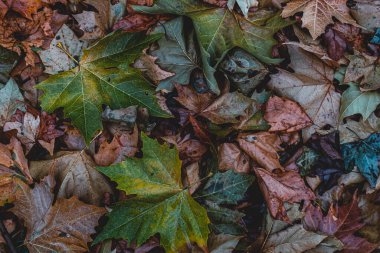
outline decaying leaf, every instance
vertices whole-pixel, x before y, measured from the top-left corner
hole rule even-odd
[[[356,21],[350,16],[349,9],[346,4],[347,0],[292,0],[287,4],[282,13],[282,17],[289,17],[299,12],[303,12],[302,22],[303,26],[307,28],[314,39],[324,33],[326,26],[334,22],[333,17],[337,18],[340,22],[349,24],[356,25]]]
[[[314,193],[306,186],[303,180],[298,173],[293,171],[289,171],[277,173],[272,173],[266,170],[259,168],[255,168],[254,171],[255,171],[260,188],[263,193],[269,210],[272,216],[277,219],[288,221],[288,216],[286,215],[286,211],[284,205],[285,202],[291,203],[295,203],[303,201],[307,202],[313,200],[315,197]]]
[[[269,98],[266,104],[264,119],[271,125],[270,132],[279,131],[285,131],[289,133],[292,132],[298,131],[302,129],[311,125],[312,123],[310,119],[298,104],[290,100],[282,98],[275,96]]]
[[[333,83],[333,69],[324,64],[321,60],[311,54],[300,49],[294,46],[288,46],[291,62],[290,66],[296,73],[291,73],[281,69],[278,74],[271,75],[271,80],[268,85],[281,95],[289,98],[299,103],[313,122],[313,125],[303,130],[303,136],[305,140],[309,139],[313,132],[328,125],[337,129],[339,114],[340,94],[336,92]]]
[[[227,93],[221,96],[217,99],[205,109],[201,113],[202,116],[208,119],[212,122],[216,124],[232,123],[236,123],[238,122],[237,118],[245,114],[246,110],[250,110],[248,109],[255,106],[255,101],[249,98],[238,92],[231,93]]]
[[[380,135],[379,133],[374,133],[367,138],[357,142],[342,144],[342,155],[344,159],[345,166],[348,171],[351,171],[356,165],[360,172],[367,180],[373,188],[375,185],[380,173],[378,163],[378,158],[380,154],[380,147],[379,143]]]
[[[238,140],[240,148],[246,153],[261,166],[269,171],[284,170],[279,160],[279,156],[276,152],[283,150],[280,146],[282,142],[278,134],[273,133],[261,132],[256,134],[243,134],[239,135]]]
[[[250,160],[249,158],[236,144],[232,143],[224,143],[218,147],[219,170],[223,170],[221,171],[232,169],[236,172],[241,173],[249,173],[250,169]]]
[[[89,236],[95,232],[95,227],[98,223],[98,219],[105,213],[106,209],[86,204],[78,200],[75,196],[69,199],[57,199],[53,205],[54,196],[51,192],[51,189],[54,185],[54,181],[51,177],[47,177],[39,184],[35,185],[33,189],[25,184],[19,184],[22,190],[18,191],[14,203],[15,207],[11,209],[18,217],[23,219],[27,229],[27,234],[25,239],[25,243],[31,253],[56,251],[57,252],[84,252],[88,251],[87,243],[93,239]]]
[[[24,99],[16,83],[13,79],[10,79],[7,83],[0,91],[0,126],[4,126],[5,123],[11,120],[11,116],[15,113],[17,109],[21,110],[25,110],[25,107],[23,103]]]
[[[58,186],[58,191],[57,198],[69,198],[73,196],[77,196],[81,200],[87,203],[97,205],[103,204],[102,203],[105,193],[112,193],[111,188],[106,180],[95,168],[95,164],[89,156],[83,152],[76,151],[78,152],[63,152],[57,153],[51,160],[33,161],[30,164],[30,172],[34,179],[41,179],[51,173],[53,174],[56,179]]]
[[[359,208],[358,209],[357,195],[355,194],[351,203],[339,207],[331,205],[327,215],[325,217],[319,207],[309,206],[304,219],[304,227],[309,230],[322,232],[327,235],[333,235],[343,242],[344,246],[343,247],[344,252],[372,252],[377,246],[369,242],[365,239],[357,236],[353,234],[365,225],[361,221],[361,212]]]

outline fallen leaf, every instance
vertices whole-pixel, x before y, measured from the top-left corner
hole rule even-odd
[[[360,86],[363,91],[368,91],[375,90],[380,88],[380,80],[379,82],[380,73],[378,65],[377,57],[366,55],[368,54],[356,52],[355,50],[355,54],[347,56],[350,61],[346,71],[344,79],[344,83],[355,82],[359,82]]]
[[[232,93],[227,93],[223,95],[218,98],[211,104],[207,108],[202,111],[200,115],[208,119],[213,123],[217,124],[234,123],[238,122],[237,117],[244,115],[245,111],[249,109],[249,107],[254,107],[256,102],[249,98],[238,92],[234,92]]]
[[[380,94],[376,91],[372,91],[362,92],[357,85],[351,83],[346,91],[342,95],[340,110],[340,118],[341,120],[349,116],[356,114],[362,114],[363,120],[367,120],[371,113],[375,111],[377,107],[380,103]]]
[[[337,18],[340,22],[349,24],[356,25],[356,21],[350,16],[349,9],[346,4],[346,0],[293,0],[287,4],[282,12],[282,17],[288,17],[292,16],[298,12],[303,12],[302,22],[304,27],[308,29],[314,40],[319,36],[324,33],[327,25],[334,23],[333,17]]]
[[[228,78],[232,84],[236,86],[244,95],[249,96],[252,92],[264,79],[268,73],[267,68],[258,60],[250,54],[245,51],[241,49],[235,49],[228,52],[228,53],[224,58],[222,62],[218,65],[221,70],[226,73]]]
[[[9,149],[6,145],[0,143],[0,165],[2,165],[6,167],[9,167],[13,165],[13,161],[11,155],[11,153]]]
[[[243,199],[244,195],[248,188],[254,181],[254,177],[251,175],[241,174],[237,173],[232,170],[222,173],[218,172],[211,177],[196,197],[197,198],[203,198],[214,203],[219,204],[236,204]]]
[[[8,148],[12,153],[12,157],[14,161],[14,164],[21,170],[23,174],[27,179],[29,183],[32,183],[33,181],[29,171],[28,161],[25,157],[23,149],[21,144],[19,140],[14,137],[12,137],[9,144],[8,143]]]
[[[352,120],[348,118],[347,120],[346,118],[346,123],[342,123],[339,127],[339,131],[340,141],[341,144],[352,142],[359,141],[368,137],[373,133],[380,131],[380,122],[378,117],[373,113],[370,116],[366,121],[361,120],[359,121]]]
[[[264,119],[272,126],[269,131],[273,132],[278,131],[286,131],[287,133],[299,131],[300,130],[311,125],[312,123],[310,119],[300,106],[296,103],[290,100],[276,96],[271,96],[266,104]]]
[[[56,74],[63,71],[66,71],[76,66],[76,62],[72,59],[79,59],[82,54],[82,52],[88,45],[88,43],[80,40],[68,26],[63,25],[60,30],[56,33],[55,38],[52,40],[48,49],[40,51],[38,53],[45,68],[44,72],[50,74]]]
[[[94,159],[97,165],[103,166],[107,166],[118,163],[124,160],[128,157],[134,157],[138,149],[137,144],[138,146],[138,137],[139,135],[136,125],[132,133],[122,133],[114,136],[110,144],[106,141],[101,144],[98,151],[94,156]]]
[[[235,4],[236,1],[241,10],[244,16],[247,18],[248,16],[249,9],[253,7],[258,7],[259,3],[258,0],[229,0],[228,2],[228,6],[230,10],[232,10]]]
[[[152,55],[157,58],[157,63],[161,68],[174,74],[174,75],[160,82],[158,89],[166,91],[173,91],[174,85],[179,84],[184,85],[189,83],[191,74],[194,69],[201,69],[201,59],[197,56],[197,52],[195,44],[195,36],[194,32],[190,30],[185,32],[184,21],[184,17],[178,17],[154,29],[154,33],[164,33],[167,35],[158,41],[158,48],[151,51]]]
[[[380,27],[380,15],[379,17],[380,9],[380,1],[378,0],[356,0],[354,8],[351,9],[351,12],[356,21],[362,26],[370,30],[373,30],[379,27]]]
[[[190,164],[184,168],[184,172],[186,180],[184,181],[188,184],[183,183],[185,187],[189,187],[189,191],[190,195],[194,195],[192,194],[200,187],[201,183],[199,170],[200,170],[198,161]]]
[[[303,228],[301,224],[297,224],[290,227],[286,229],[270,235],[267,240],[265,244],[264,253],[279,253],[283,252],[302,253],[307,252],[312,249],[318,246],[327,236],[307,231]]]
[[[142,55],[134,62],[133,67],[141,70],[149,79],[153,81],[156,85],[161,81],[175,75],[174,73],[171,73],[161,69],[155,62],[157,59],[157,57],[152,56],[148,54],[147,53],[145,48]]]
[[[0,196],[0,206],[3,206],[8,203],[12,203],[15,199],[18,191],[22,189],[17,185],[24,183],[20,179],[15,176],[10,174],[3,173],[1,174],[0,175],[0,190],[2,194]]]
[[[17,192],[16,200],[14,202],[15,207],[10,210],[23,220],[27,228],[25,243],[31,253],[56,251],[59,252],[84,252],[88,251],[87,243],[93,239],[89,236],[95,232],[95,227],[98,223],[98,219],[107,211],[103,208],[85,204],[74,197],[67,199],[57,199],[53,206],[54,195],[50,192],[54,184],[52,178],[46,177],[40,184],[36,184],[33,189],[25,184],[20,184],[21,190]]]
[[[166,145],[161,145],[154,140],[144,135],[142,136],[143,146],[142,150],[143,154],[143,159],[130,158],[123,162],[109,167],[100,167],[99,170],[117,183],[119,188],[127,193],[136,195],[136,197],[128,200],[114,208],[110,214],[108,222],[96,239],[94,243],[110,238],[121,238],[131,241],[136,241],[138,246],[156,233],[160,233],[160,243],[168,253],[178,252],[185,249],[190,241],[202,248],[206,247],[209,231],[208,226],[209,220],[205,209],[192,199],[187,189],[182,189],[181,178],[181,163],[177,150],[171,149]],[[178,226],[174,229],[170,224],[186,224],[186,226]],[[158,219],[150,219],[156,215]]]
[[[212,233],[209,237],[208,244],[208,248],[210,253],[232,253],[236,247],[242,237],[240,236],[231,235],[225,234],[220,234],[216,235]],[[192,253],[202,253],[205,251],[198,249],[200,248],[193,248],[191,252]]]
[[[175,99],[186,108],[191,111],[195,113],[199,113],[206,109],[212,102],[213,97],[214,98],[213,94],[206,92],[208,93],[200,93],[196,92],[193,88],[187,85],[179,85],[177,84],[175,85],[178,95]]]
[[[380,173],[378,163],[378,158],[380,154],[380,148],[379,143],[380,133],[374,133],[367,138],[358,142],[348,143],[342,145],[342,154],[346,170],[350,171],[356,166],[357,166],[361,174],[365,177],[372,187],[375,187],[377,179]]]
[[[42,10],[32,14],[31,19],[28,19],[12,14],[3,19],[0,25],[0,45],[19,54],[19,56],[23,50],[26,54],[25,62],[29,65],[34,65],[36,56],[31,47],[42,48],[46,47],[47,48],[50,42],[54,37],[54,35],[66,20],[68,16],[59,14],[57,11],[54,11],[46,7]]]
[[[31,161],[30,166],[30,172],[33,178],[40,179],[51,173],[53,174],[56,179],[58,186],[57,198],[69,198],[73,196],[77,196],[81,200],[87,203],[97,205],[103,204],[102,203],[105,193],[112,193],[111,188],[106,180],[95,168],[95,164],[89,156],[82,152],[58,152],[51,160]]]
[[[314,199],[315,197],[314,193],[306,186],[303,180],[297,172],[291,171],[282,172],[277,174],[268,171],[260,168],[255,168],[254,170],[261,190],[263,194],[269,210],[272,217],[279,220],[288,221],[289,219],[286,213],[284,205],[285,202],[292,203],[298,203],[302,201],[308,202]]]
[[[11,116],[15,113],[17,109],[20,110],[24,111],[25,107],[23,103],[24,99],[16,83],[13,79],[9,79],[9,80],[5,86],[0,90],[0,126],[4,126],[5,123],[11,120]]]
[[[161,35],[151,35],[147,37],[140,33],[124,33],[120,32],[115,32],[99,41],[89,49],[85,50],[79,66],[71,70],[54,75],[38,85],[37,88],[43,90],[44,94],[41,98],[42,103],[41,105],[46,111],[51,112],[60,107],[64,107],[65,116],[73,119],[73,125],[77,127],[84,136],[87,144],[91,141],[94,135],[97,131],[102,129],[100,108],[102,104],[107,104],[114,108],[118,108],[133,105],[141,105],[149,108],[151,116],[155,116],[168,117],[167,113],[163,112],[157,105],[153,90],[145,79],[143,79],[139,71],[129,67],[141,53],[148,45],[161,37]],[[112,64],[106,63],[112,55]],[[107,45],[113,45],[112,50]],[[82,89],[83,84],[86,88]]]
[[[328,28],[326,33],[323,34],[323,39],[325,42],[327,46],[327,50],[328,54],[333,60],[338,61],[344,56],[345,51],[347,48],[347,44],[345,40],[333,29],[332,28]]]
[[[266,19],[259,23],[251,22],[243,17],[235,14],[227,9],[217,8],[212,8],[208,5],[196,0],[181,0],[174,3],[170,0],[158,0],[152,7],[140,6],[133,6],[134,10],[140,12],[156,14],[170,14],[185,15],[192,19],[201,49],[200,48],[202,59],[203,69],[207,83],[212,92],[216,94],[220,93],[214,74],[215,71],[214,66],[219,59],[223,56],[225,52],[235,47],[239,47],[247,51],[265,63],[272,63],[277,61],[271,58],[271,50],[275,43],[272,37],[276,31],[288,25],[286,21],[273,17],[268,16]],[[264,25],[270,26],[276,21],[276,25],[271,29],[266,28]]]
[[[23,122],[9,122],[5,123],[4,127],[4,131],[9,131],[14,129],[17,130],[17,136],[20,140],[26,147],[26,153],[28,153],[34,145],[35,145],[37,136],[39,132],[40,122],[40,116],[34,117],[31,113],[27,112],[26,112],[23,118]]]
[[[1,61],[0,66],[0,81],[1,83],[5,83],[7,82],[9,78],[9,74],[12,70],[18,58],[18,55],[10,50],[7,49],[0,46],[0,57]],[[0,11],[1,13],[1,9],[0,7]],[[0,4],[1,6],[1,2]]]
[[[238,141],[240,148],[261,166],[270,171],[280,170],[284,170],[279,160],[279,156],[276,152],[284,150],[280,146],[282,142],[278,134],[265,132],[261,132],[256,134],[240,134],[238,137]]]
[[[219,165],[218,169],[222,171],[225,171],[231,169],[238,173],[249,173],[250,171],[250,160],[249,158],[236,144],[232,143],[222,143],[218,148],[218,155]]]
[[[309,53],[305,52],[301,49],[294,46],[288,46],[291,62],[290,66],[296,73],[292,73],[280,69],[278,74],[271,75],[271,80],[267,85],[282,96],[287,97],[300,104],[314,124],[308,128],[303,130],[303,137],[306,142],[315,131],[329,124],[333,128],[337,128],[339,115],[340,94],[336,92],[333,83],[333,69],[325,65],[321,60]]]
[[[343,252],[351,253],[360,251],[364,253],[373,251],[378,246],[369,242],[365,239],[357,236],[353,234],[365,225],[361,221],[361,212],[359,208],[358,209],[357,195],[355,194],[351,203],[339,207],[331,205],[327,215],[324,217],[320,208],[310,205],[306,210],[306,214],[303,223],[305,228],[312,231],[317,231],[329,235],[333,235],[344,243]]]

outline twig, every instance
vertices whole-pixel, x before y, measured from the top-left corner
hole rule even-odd
[[[1,234],[3,237],[10,251],[10,253],[17,253],[16,249],[11,239],[11,237],[4,225],[2,220],[0,220],[0,230]]]

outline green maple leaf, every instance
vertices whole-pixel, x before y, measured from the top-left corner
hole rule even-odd
[[[139,105],[148,108],[151,115],[161,117],[169,117],[158,105],[154,94],[154,90],[138,71],[129,66],[140,56],[143,49],[153,42],[159,39],[162,35],[158,34],[147,36],[143,33],[125,33],[118,31],[105,37],[89,49],[85,50],[82,58],[79,63],[79,66],[68,71],[54,75],[38,85],[37,88],[43,90],[44,94],[41,98],[41,105],[44,110],[51,112],[57,108],[64,107],[65,116],[71,119],[74,126],[78,128],[84,136],[87,143],[89,142],[97,131],[102,129],[101,118],[102,103],[114,108],[126,107],[132,105]]]
[[[209,221],[206,210],[191,197],[187,188],[183,188],[181,181],[181,163],[176,149],[170,149],[167,144],[161,145],[156,141],[143,135],[142,139],[143,143],[143,158],[129,158],[121,163],[107,167],[101,167],[97,169],[118,183],[118,189],[125,191],[129,195],[136,195],[136,196],[115,207],[109,215],[109,221],[93,243],[97,243],[108,238],[121,238],[136,242],[139,246],[156,233],[160,233],[160,241],[167,253],[181,252],[190,242],[195,242],[201,247],[206,247],[209,231],[208,227]]]
[[[150,7],[142,6],[132,6],[136,11],[155,14],[158,13],[166,13],[187,16],[192,19],[195,31],[200,45],[200,49],[202,56],[202,61],[206,79],[212,91],[218,94],[219,90],[213,75],[214,68],[223,57],[227,51],[235,47],[239,47],[247,51],[265,63],[277,63],[281,60],[271,58],[272,47],[277,43],[272,36],[280,29],[290,24],[284,20],[278,18],[278,16],[268,16],[255,21],[251,21],[227,9],[214,7],[197,0],[156,0],[154,6]]]

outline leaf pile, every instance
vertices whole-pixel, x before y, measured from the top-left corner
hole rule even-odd
[[[291,253],[376,252],[380,249],[380,169],[380,67],[380,2],[361,0],[111,0],[11,0],[0,3],[0,252],[27,252],[156,253],[160,252],[177,253],[287,252]]]

